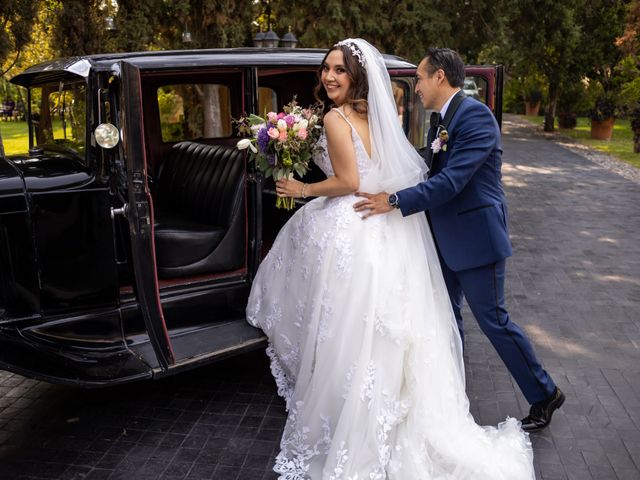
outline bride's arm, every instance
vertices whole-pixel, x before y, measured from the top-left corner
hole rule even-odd
[[[331,111],[324,116],[324,126],[327,139],[327,146],[333,169],[335,174],[322,181],[305,185],[297,180],[280,179],[277,183],[277,193],[282,196],[301,197],[303,186],[305,196],[340,196],[356,192],[359,187],[359,178],[352,136],[351,128],[337,112]]]

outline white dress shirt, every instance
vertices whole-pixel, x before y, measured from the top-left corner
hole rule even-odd
[[[447,110],[453,98],[460,90],[461,89],[458,89],[451,95],[447,101],[443,106],[440,112],[442,119],[444,119]]]

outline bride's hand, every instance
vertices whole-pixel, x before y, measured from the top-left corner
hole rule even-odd
[[[298,198],[302,197],[302,191],[304,183],[294,179],[290,179],[286,178],[282,178],[276,182],[276,191],[279,196],[283,197],[287,197]]]

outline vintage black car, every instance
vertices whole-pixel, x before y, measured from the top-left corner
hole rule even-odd
[[[278,111],[296,95],[300,105],[312,104],[317,69],[326,51],[306,49],[242,49],[111,54],[61,59],[31,67],[11,81],[27,89],[30,152],[0,159],[0,368],[47,381],[96,386],[160,377],[265,345],[264,333],[245,323],[244,307],[255,271],[290,212],[275,209],[274,185],[264,181],[235,145],[238,139],[232,120],[248,112]],[[386,56],[403,129],[417,148],[424,144],[426,115],[413,94],[415,66],[399,57]],[[482,98],[501,120],[501,67],[467,67],[467,73],[480,87]],[[311,181],[322,174],[312,170]]]

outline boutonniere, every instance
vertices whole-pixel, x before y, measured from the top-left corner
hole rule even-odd
[[[442,128],[439,132],[437,137],[434,140],[431,145],[431,149],[435,155],[437,153],[441,150],[446,152],[447,148],[447,143],[449,139],[449,135],[446,129]]]

